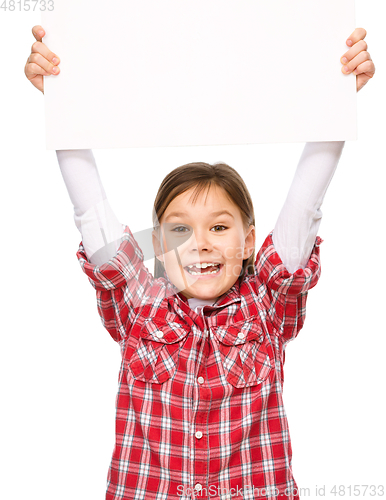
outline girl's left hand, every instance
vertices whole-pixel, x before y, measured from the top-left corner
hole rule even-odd
[[[357,92],[374,76],[375,70],[374,64],[367,49],[367,44],[364,40],[367,33],[365,29],[361,28],[357,28],[350,36],[346,43],[351,48],[341,57],[341,62],[344,66],[342,68],[342,73],[347,74],[354,73],[356,76]]]

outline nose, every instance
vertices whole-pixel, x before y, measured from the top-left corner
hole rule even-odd
[[[200,252],[205,251],[212,251],[213,249],[210,239],[210,236],[206,230],[201,230],[196,228],[195,230],[194,228],[193,236],[191,240],[190,251],[196,251]]]

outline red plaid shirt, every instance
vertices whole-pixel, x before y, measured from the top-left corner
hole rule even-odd
[[[215,500],[234,499],[257,499],[272,500],[279,498],[294,500],[299,498],[291,467],[292,450],[282,395],[285,345],[296,337],[303,325],[308,290],[316,284],[320,275],[319,246],[322,241],[318,236],[306,268],[289,274],[275,250],[270,232],[256,257],[255,273],[237,281],[226,294],[197,314],[189,306],[187,299],[176,289],[167,276],[155,279],[143,263],[143,254],[127,226],[123,241],[115,257],[98,268],[89,262],[81,243],[77,254],[80,264],[96,290],[98,310],[103,324],[113,338],[120,344],[122,355],[116,413],[116,441],[108,476],[106,500],[170,500],[198,498]]]

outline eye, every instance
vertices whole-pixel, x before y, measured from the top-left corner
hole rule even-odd
[[[178,226],[174,228],[170,231],[181,233],[188,231],[190,230],[187,227],[183,226]]]
[[[213,229],[218,228],[223,228],[223,230],[227,229],[227,227],[222,225],[217,225],[213,227]],[[216,231],[213,232],[222,232],[222,230],[219,231],[216,230]]]

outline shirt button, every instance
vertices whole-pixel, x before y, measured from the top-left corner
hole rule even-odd
[[[245,338],[245,333],[241,332],[238,333],[238,338],[243,339]]]
[[[198,377],[197,381],[199,382],[197,383],[203,384],[204,383],[204,379],[201,375],[200,377]]]
[[[195,433],[195,437],[198,439],[202,438],[203,435],[201,431],[199,431]]]
[[[203,486],[199,483],[197,483],[194,488],[196,491],[201,491],[202,487]]]
[[[162,331],[158,331],[154,334],[159,338],[162,338],[164,334]]]

